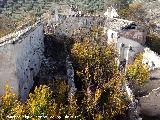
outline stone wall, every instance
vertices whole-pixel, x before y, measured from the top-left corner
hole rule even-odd
[[[146,47],[144,50],[143,57],[143,63],[147,63],[149,65],[150,69],[155,69],[155,68],[159,69],[160,67],[160,56],[155,52]]]
[[[64,18],[66,19],[60,18],[63,20],[58,20],[60,21],[55,24],[55,23],[52,23],[56,25],[54,25],[53,29],[55,30],[50,30],[50,31],[54,31],[54,34],[58,35],[62,35],[71,36],[69,35],[73,34],[73,32],[79,30],[79,28],[84,28],[90,30],[90,29],[93,25],[97,25],[97,23],[100,27],[101,26],[104,24],[104,19],[103,17],[87,16],[86,17],[85,16],[81,17],[70,17]],[[48,30],[46,31],[49,31],[49,29],[47,28]]]
[[[141,108],[141,113],[146,115],[149,116],[160,116],[160,103],[159,105],[160,101],[160,87],[158,88],[151,91],[153,92],[151,92],[147,95],[143,97],[140,98]]]
[[[93,19],[95,18],[91,17],[68,17],[68,18],[63,21],[63,22],[58,25],[57,29],[55,29],[55,34],[64,35],[70,36],[73,32],[74,30],[78,30],[80,27],[85,28],[83,27],[88,28],[90,28],[93,24]]]
[[[0,91],[0,95],[4,94],[5,90],[5,86],[7,82],[12,89],[12,92],[14,92],[23,100],[25,100],[33,84],[34,83],[33,78],[38,72],[39,71],[43,55],[44,48],[43,37],[44,39],[43,32],[43,26],[41,23],[37,23],[34,25],[29,27],[24,30],[19,31],[13,34],[11,34],[5,37],[0,39],[0,81],[0,87],[1,87]]]
[[[119,58],[121,62],[122,61],[127,57],[127,50],[130,49],[131,49],[128,54],[128,62],[129,64],[133,62],[135,58],[136,54],[137,54],[144,51],[144,47],[139,43],[132,40],[133,39],[128,39],[123,37],[119,37],[121,38],[118,38],[116,45],[116,47],[119,53],[120,51],[121,45],[124,44],[123,50],[121,51],[121,55],[120,56],[122,57]]]

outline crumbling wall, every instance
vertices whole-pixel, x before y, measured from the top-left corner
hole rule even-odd
[[[159,105],[160,101],[160,88],[156,88],[158,89],[151,90],[153,91],[151,92],[147,95],[140,98],[141,110],[142,114],[144,114],[148,116],[160,116],[160,103]]]
[[[85,28],[90,30],[90,28],[94,25],[98,24],[99,22],[99,26],[102,26],[104,22],[104,19],[102,18],[90,16],[85,16],[87,17],[83,16],[85,17],[69,17],[67,18],[62,22],[57,25],[55,31],[54,29],[55,33],[56,34],[70,36],[73,32],[74,31],[78,30],[80,28]]]
[[[5,85],[8,81],[9,86],[13,87],[12,88],[12,92],[15,92],[22,100],[26,99],[27,96],[33,84],[34,83],[33,78],[37,74],[40,69],[40,67],[43,55],[44,48],[43,37],[44,39],[43,32],[43,24],[42,26],[41,22],[30,27],[24,32],[19,32],[19,33],[18,37],[10,37],[10,39],[6,40],[3,39],[1,43],[0,50],[0,88],[1,86],[0,92],[1,96],[5,91]]]
[[[3,45],[5,46],[1,46],[0,49],[0,89],[1,87],[0,91],[0,95],[4,94],[5,92],[5,85],[7,84],[12,87],[14,88],[12,89],[14,93],[15,92],[18,93],[18,83],[19,81],[17,79],[16,72],[15,57],[14,58],[15,54],[15,52],[14,54],[15,49],[13,45]]]
[[[142,45],[144,45],[146,41],[146,36],[147,34],[145,30],[140,30],[142,29],[139,30],[135,29],[132,29],[128,30],[124,30],[119,32],[118,35],[124,37],[128,39],[132,39],[132,40],[137,42],[141,44]]]
[[[133,39],[128,39],[123,37],[119,37],[121,38],[118,38],[117,45],[116,43],[118,51],[119,49],[123,43],[124,45],[123,56],[121,60],[120,58],[120,62],[122,59],[122,62],[125,57],[126,59],[127,54],[127,50],[130,49],[129,56],[129,58],[128,63],[132,63],[134,61],[135,57],[136,54],[144,51],[144,47],[140,44],[139,43],[132,40]]]

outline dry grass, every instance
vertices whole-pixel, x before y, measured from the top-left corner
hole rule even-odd
[[[15,30],[11,29],[0,29],[0,38],[8,34],[13,32]]]
[[[11,20],[13,19],[5,18],[0,18],[0,24],[1,22],[0,27],[0,37],[2,37],[16,30],[22,29],[29,25],[31,25],[35,23],[36,21],[36,17],[32,14],[30,14],[26,16],[21,19],[20,19],[16,21]]]

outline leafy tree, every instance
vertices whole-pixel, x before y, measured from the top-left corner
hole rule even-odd
[[[50,90],[50,88],[44,85],[39,87],[37,87],[35,88],[34,93],[30,93],[29,96],[29,97],[25,103],[23,103],[19,102],[16,96],[10,92],[9,86],[7,86],[6,93],[3,97],[2,95],[2,102],[0,108],[1,106],[0,115],[1,119],[10,119],[7,117],[11,117],[14,116],[16,120],[21,119],[19,120],[24,119],[24,116],[29,116],[34,119],[41,119],[37,116],[48,116],[46,117],[54,116],[55,118],[58,116],[59,116],[58,108],[57,104],[53,101],[52,97],[52,93]]]
[[[8,119],[7,116],[8,114],[8,116],[13,114],[13,111],[12,110],[17,104],[18,103],[16,94],[11,93],[11,90],[9,86],[7,84],[6,87],[6,92],[1,98],[2,101],[1,102],[0,108],[1,106],[0,113],[0,118],[3,120]]]
[[[27,100],[26,107],[26,111],[27,115],[35,117],[35,118],[40,115],[50,116],[52,113],[52,109],[53,111],[55,106],[51,106],[53,105],[52,102],[52,93],[49,88],[50,87],[48,87],[44,85],[45,86],[36,87],[34,91],[34,94],[32,93],[29,94],[29,99]]]
[[[102,46],[100,41],[98,40],[101,36],[100,34],[94,43],[92,40],[93,39],[85,38],[85,36],[83,42],[77,42],[74,44],[71,52],[73,57],[73,62],[76,74],[78,78],[76,79],[77,85],[81,91],[83,91],[81,94],[81,100],[77,103],[81,105],[80,109],[85,110],[88,117],[85,119],[94,119],[98,116],[103,118],[110,119],[120,114],[122,114],[127,106],[127,102],[126,99],[122,99],[125,97],[124,93],[120,90],[125,79],[124,79],[123,75],[119,74],[117,67],[117,63],[115,59],[117,55],[115,50],[114,45],[108,45]],[[94,36],[96,31],[98,30],[93,28],[92,33],[94,34],[90,34]]]
[[[142,64],[143,55],[141,54],[137,55],[137,56],[133,64],[129,65],[128,70],[128,76],[129,80],[138,85],[142,85],[148,80],[149,76],[149,67],[146,65]]]

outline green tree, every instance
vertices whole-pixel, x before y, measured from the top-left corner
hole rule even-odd
[[[128,66],[128,75],[129,81],[130,81],[135,84],[140,85],[144,85],[144,83],[148,80],[149,76],[149,68],[148,66],[143,64],[142,62],[143,58],[143,56],[144,55],[141,54],[137,55],[137,56],[134,62],[134,63]]]
[[[34,93],[30,93],[29,95],[29,99],[27,100],[26,107],[26,111],[27,115],[32,116],[36,118],[36,117],[41,115],[50,116],[52,113],[52,109],[54,109],[54,106],[51,105],[53,105],[52,102],[52,93],[49,87],[48,87],[44,85],[42,86],[38,87],[40,88],[37,87],[35,88]]]
[[[114,46],[115,45],[107,45],[103,46],[100,41],[101,36],[100,34],[94,43],[92,40],[92,35],[89,40],[88,36],[86,39],[85,36],[83,42],[76,42],[73,46],[73,47],[71,51],[73,60],[74,67],[76,74],[77,77],[76,81],[81,90],[81,95],[79,96],[81,99],[78,103],[79,106],[80,104],[80,110],[84,110],[88,116],[82,115],[83,116],[88,117],[85,119],[93,119],[97,118],[97,116],[107,119],[111,119],[118,115],[122,114],[127,106],[128,103],[126,99],[122,99],[125,97],[125,94],[120,90],[124,81],[125,81],[125,77],[123,75],[119,74],[119,72],[117,68],[117,63],[115,59],[117,56]],[[94,29],[94,27],[92,31],[94,37],[95,32],[99,32],[97,30],[102,30],[100,29]]]
[[[0,109],[0,119],[4,120],[9,118],[6,117],[9,116],[13,115],[13,111],[12,110],[18,103],[17,97],[16,94],[12,93],[11,94],[11,89],[7,84],[6,87],[6,92],[1,98],[2,102],[1,100]]]

